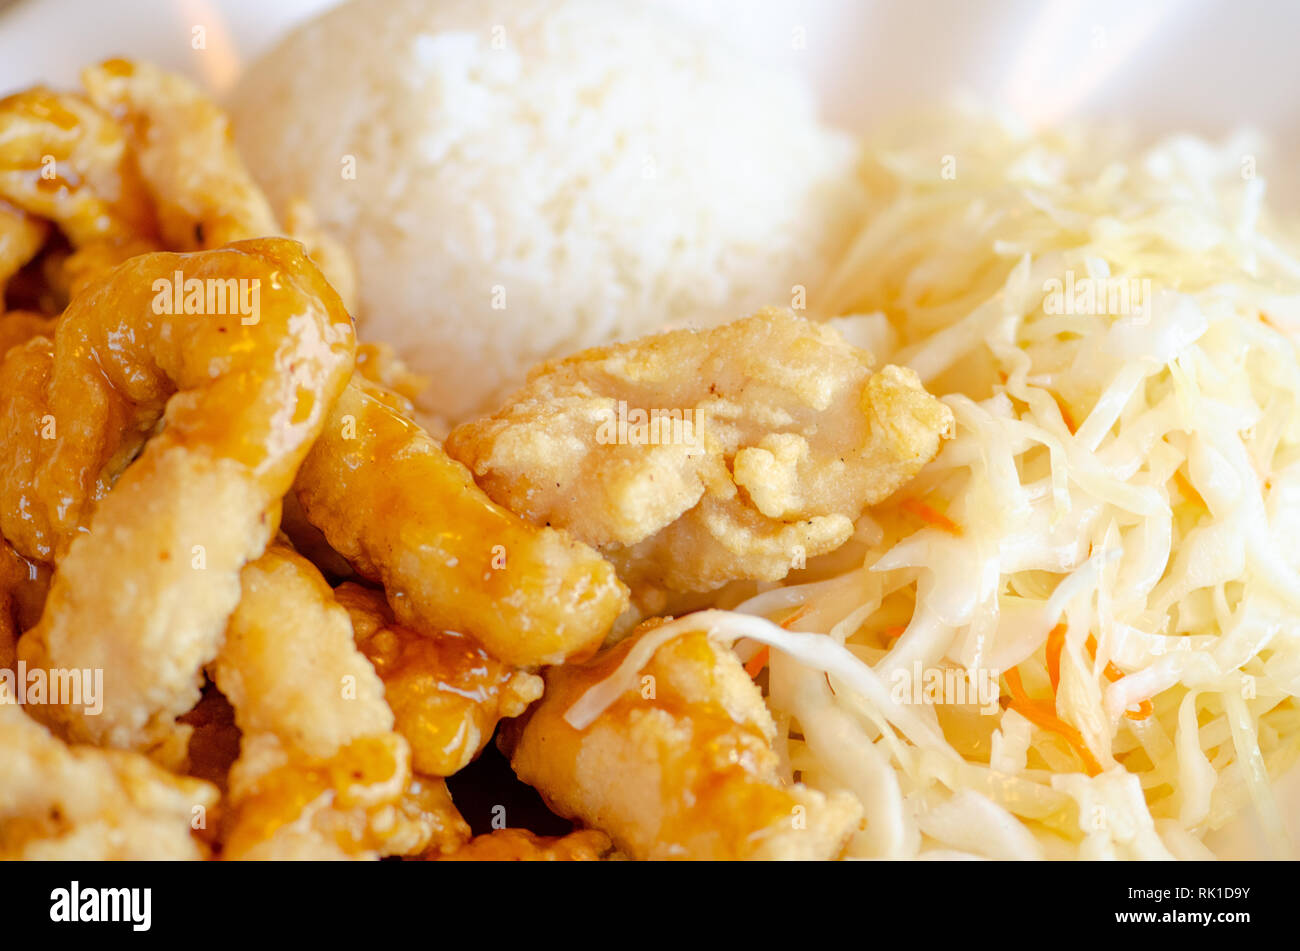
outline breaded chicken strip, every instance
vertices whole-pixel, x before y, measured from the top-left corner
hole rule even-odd
[[[449,789],[442,779],[415,775],[399,803],[399,810],[408,828],[414,834],[399,850],[404,857],[421,854],[426,858],[434,858],[441,854],[454,853],[471,838],[471,829],[453,803]]]
[[[491,498],[534,522],[563,528],[606,553],[633,587],[706,592],[734,579],[780,580],[805,558],[830,551],[847,541],[862,510],[894,492],[933,457],[954,423],[950,410],[923,390],[914,372],[889,365],[875,373],[871,355],[846,343],[834,330],[774,308],[710,331],[674,331],[626,344],[597,348],[538,367],[506,407],[491,417],[461,426],[447,439],[447,451],[468,466]]]
[[[561,837],[542,837],[522,829],[501,829],[488,834],[477,836],[457,851],[441,856],[430,856],[445,861],[598,861],[611,851],[611,843],[607,835],[597,830],[580,830]]]
[[[415,770],[429,776],[451,776],[470,763],[487,743],[501,718],[517,716],[542,695],[543,681],[536,675],[513,669],[492,657],[472,639],[455,632],[420,633],[397,623],[382,593],[347,582],[334,591],[336,599],[350,614],[357,644],[382,679],[385,696],[395,718],[396,728],[411,744]]]
[[[144,184],[126,130],[113,116],[77,95],[57,93],[37,87],[0,100],[0,197],[39,220],[40,230],[25,233],[30,257],[36,253],[48,231],[46,221],[56,226],[71,246],[71,254],[58,254],[58,262],[46,269],[55,300],[64,301],[131,256],[160,249],[153,203]]]
[[[229,776],[222,858],[236,860],[332,860],[369,859],[399,852],[417,836],[408,832],[400,804],[410,782],[409,749],[402,737],[390,733],[360,737],[326,757],[313,757],[288,748],[272,734],[244,735],[240,755]]]
[[[236,722],[244,735],[274,733],[288,746],[311,756],[326,757],[356,738],[393,731],[393,716],[384,699],[384,686],[365,656],[355,647],[348,613],[334,600],[332,591],[309,561],[278,543],[240,572],[241,600],[229,623],[223,645],[211,669],[214,682],[235,710]]]
[[[222,650],[212,667],[214,681],[231,704],[243,735],[240,756],[230,773],[225,858],[366,858],[424,850],[447,822],[426,815],[429,806],[451,809],[450,799],[429,798],[438,780],[415,781],[411,773],[409,745],[393,730],[394,718],[384,699],[384,685],[354,643],[349,615],[335,601],[331,590],[308,560],[277,544],[241,572],[241,601],[230,622]]]
[[[7,541],[27,559],[57,562],[43,616],[19,641],[19,656],[30,666],[109,670],[111,679],[100,715],[90,716],[77,704],[46,705],[33,712],[72,740],[143,751],[174,734],[175,720],[199,700],[202,668],[216,657],[228,618],[239,597],[239,571],[262,553],[274,532],[280,502],[351,372],[355,346],[351,317],[297,243],[267,238],[191,255],[151,254],[132,259],[74,302],[59,321],[53,341],[39,336],[8,352],[0,368],[0,526]],[[267,289],[256,321],[234,314],[158,314],[155,283],[173,281],[178,271],[191,281],[247,280]]]
[[[360,737],[323,759],[287,750],[272,734],[245,737],[240,757],[230,771],[222,858],[229,860],[362,860],[394,855],[407,856],[452,853],[470,839],[471,830],[454,805],[444,780],[412,774],[409,769],[409,747],[399,735],[392,733]]]
[[[155,212],[162,243],[169,250],[187,251],[216,248],[240,240],[283,234],[299,239],[351,312],[356,300],[355,276],[349,259],[341,247],[319,227],[310,208],[300,201],[286,207],[283,229],[278,223],[270,205],[235,148],[227,115],[191,81],[152,65],[116,59],[85,69],[81,75],[89,100],[123,125]],[[83,251],[82,272],[94,266],[90,255]]]
[[[83,70],[82,79],[90,101],[107,115],[115,117],[126,130],[139,168],[154,205],[162,241],[170,250],[189,251],[218,247],[236,241],[279,234],[279,230],[269,204],[238,156],[225,114],[190,81],[148,64],[116,59]]]
[[[519,778],[537,788],[555,812],[607,832],[620,850],[637,859],[828,859],[837,855],[859,823],[860,805],[850,794],[825,795],[800,785],[784,786],[779,779],[773,743],[777,730],[759,691],[731,650],[712,643],[704,632],[686,634],[658,647],[638,682],[581,731],[568,724],[564,715],[587,690],[613,673],[636,641],[655,626],[654,622],[586,664],[548,669],[545,696],[526,717],[503,727],[503,745]]]
[[[286,234],[299,238],[350,309],[355,300],[355,281],[350,262],[338,244],[324,234],[305,205],[297,203],[286,209],[286,229],[280,228],[270,206],[235,149],[226,115],[190,81],[150,65],[117,59],[87,68],[82,74],[86,95],[56,93],[37,87],[0,100],[0,199],[9,203],[0,207],[0,285],[40,248],[46,234],[45,219],[55,224],[72,245],[73,253],[63,258],[51,276],[65,295],[73,295],[131,256],[159,249],[189,251],[213,249],[240,240]],[[33,217],[25,222],[13,214],[17,208]]]
[[[133,248],[143,241],[145,251],[157,241],[152,203],[142,181],[125,129],[113,117],[81,97],[36,87],[0,99],[0,198],[31,216],[54,223],[75,249],[100,244]],[[28,232],[26,240],[30,244],[38,235]]]
[[[66,745],[13,704],[0,704],[0,754],[4,781],[0,785],[0,860],[27,859],[125,860],[206,858],[207,848],[192,832],[206,823],[207,813],[217,804],[218,792],[209,782],[170,775],[139,754]]]
[[[499,660],[522,668],[593,654],[628,601],[612,567],[593,550],[558,530],[537,528],[486,498],[464,467],[452,459],[409,417],[409,401],[355,373],[333,410],[332,418],[304,461],[294,488],[306,517],[362,577],[382,583],[397,620],[423,634],[452,629],[471,635]]]

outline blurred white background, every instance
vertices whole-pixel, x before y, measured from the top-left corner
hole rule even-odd
[[[1300,137],[1300,71],[1296,64],[1296,40],[1300,33],[1300,5],[1288,0],[798,0],[660,0],[763,59],[806,72],[822,94],[829,117],[862,128],[881,115],[963,90],[1012,106],[1030,119],[1052,120],[1077,115],[1127,117],[1159,129],[1190,128],[1214,133],[1245,122],[1290,140]],[[334,0],[19,0],[0,12],[0,93],[42,80],[70,84],[80,65],[115,53],[147,58],[205,81],[219,93],[235,79],[240,64],[265,49],[289,26],[333,4]],[[191,32],[199,24],[207,30],[208,49],[191,50]]]
[[[853,129],[868,130],[874,121],[908,108],[967,92],[990,104],[1009,106],[1030,121],[1053,122],[1083,116],[1125,120],[1150,137],[1175,129],[1219,136],[1241,125],[1261,129],[1278,146],[1272,167],[1260,168],[1277,198],[1300,209],[1300,185],[1294,172],[1300,153],[1300,71],[1296,64],[1296,40],[1300,35],[1300,4],[1289,0],[803,0],[659,0],[758,58],[805,73],[818,90],[827,116]],[[81,65],[115,54],[144,58],[192,76],[220,95],[237,80],[240,66],[266,49],[290,27],[338,0],[9,0],[0,0],[0,94],[40,81],[71,85]],[[194,28],[205,29],[206,50],[191,47]]]

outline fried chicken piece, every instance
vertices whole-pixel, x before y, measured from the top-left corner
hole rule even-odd
[[[95,244],[118,245],[156,239],[151,199],[141,180],[123,126],[82,97],[37,87],[0,99],[0,198],[30,215],[55,223],[75,249]]]
[[[827,859],[837,856],[858,824],[861,805],[849,794],[826,795],[801,785],[783,786],[773,745],[777,730],[759,691],[731,650],[712,643],[704,632],[685,634],[660,646],[642,672],[643,676],[583,730],[576,730],[564,716],[589,688],[610,676],[635,643],[659,622],[647,622],[633,635],[587,663],[548,669],[545,696],[527,715],[504,726],[502,746],[520,779],[537,788],[554,812],[607,832],[619,849],[635,859]]]
[[[0,200],[0,310],[3,309],[4,296],[7,284],[23,267],[35,257],[45,243],[49,229],[45,222],[26,214]]]
[[[332,860],[373,859],[388,852],[393,835],[406,835],[400,802],[411,780],[408,748],[402,737],[389,733],[358,738],[327,757],[316,757],[287,749],[274,734],[244,735],[240,756],[230,772],[222,858],[233,860]]]
[[[28,859],[127,860],[162,859],[198,859],[206,857],[206,845],[191,833],[217,804],[217,789],[202,781],[170,775],[139,754],[68,746],[13,705],[0,704],[0,748],[3,752],[3,780],[0,784],[0,860]]]
[[[673,331],[626,344],[597,348],[539,366],[506,406],[492,417],[462,425],[448,437],[447,452],[467,465],[490,497],[533,522],[563,528],[607,554],[632,586],[704,592],[736,579],[780,580],[805,558],[833,550],[848,539],[862,510],[891,494],[933,457],[954,423],[950,410],[923,390],[914,372],[889,365],[874,373],[871,355],[844,342],[833,329],[769,308],[752,317],[708,331]]]
[[[239,158],[226,115],[187,79],[147,64],[114,59],[84,70],[81,77],[91,103],[117,119],[126,130],[146,186],[152,198],[162,240],[167,248],[183,251],[210,249],[245,239],[263,237],[280,233],[272,209]]]
[[[392,733],[362,737],[323,759],[289,751],[273,736],[266,734],[246,738],[229,777],[223,860],[364,860],[389,855],[411,856],[456,850],[469,838],[470,828],[454,807],[443,779],[416,776],[409,771],[409,749],[402,737]]]
[[[72,305],[58,324],[54,342],[37,338],[8,354],[0,373],[0,440],[17,458],[4,463],[3,486],[13,503],[1,516],[5,534],[26,557],[51,561],[83,522],[87,508],[103,496],[167,412],[166,430],[157,446],[208,440],[214,453],[280,477],[297,466],[296,456],[281,457],[274,449],[287,435],[296,446],[312,435],[339,386],[338,376],[350,369],[354,345],[350,317],[297,243],[267,238],[195,255],[155,254],[136,259]],[[179,271],[187,282],[246,280],[267,288],[266,301],[256,316],[156,313],[159,279],[169,285]]]
[[[24,344],[36,336],[52,337],[57,318],[28,311],[11,311],[0,315],[0,360],[14,347]]]
[[[412,784],[409,745],[393,731],[394,717],[384,699],[384,685],[354,643],[350,619],[318,572],[308,561],[284,546],[274,545],[241,572],[242,598],[231,618],[222,650],[212,666],[214,682],[230,702],[243,737],[240,756],[230,773],[225,856],[231,858],[370,858],[422,848],[438,828],[418,824],[430,801],[423,785],[403,805]]]
[[[449,789],[443,779],[415,774],[399,805],[399,809],[411,833],[409,837],[393,844],[397,845],[396,853],[405,856],[421,855],[428,858],[457,851],[471,838],[471,828],[454,805]]]
[[[299,204],[287,209],[287,230],[280,227],[270,205],[236,152],[226,115],[190,81],[150,65],[115,59],[82,71],[85,97],[35,88],[0,100],[0,197],[31,215],[55,223],[76,250],[62,261],[56,281],[70,298],[131,256],[164,248],[179,251],[211,250],[239,240],[287,234],[300,238],[349,308],[355,301],[355,278],[345,252],[317,226],[309,209]],[[16,233],[0,215],[0,288],[11,261],[5,236]],[[39,241],[30,252],[11,257],[24,263],[41,246]],[[37,236],[29,229],[18,235],[29,245]]]
[[[591,549],[555,529],[538,529],[487,499],[463,466],[453,460],[408,417],[409,402],[397,394],[355,375],[334,408],[333,417],[305,460],[294,488],[306,515],[363,578],[382,583],[395,616],[404,625],[426,634],[455,629],[473,636],[493,656],[517,668],[557,662],[594,652],[626,604],[626,592],[609,564]]]
[[[287,208],[284,229],[278,224],[272,208],[236,150],[227,115],[191,81],[148,64],[117,59],[83,70],[82,79],[90,101],[123,125],[153,202],[163,245],[171,250],[190,251],[216,248],[240,240],[284,234],[301,241],[349,310],[356,304],[356,282],[351,263],[341,246],[320,228],[310,207],[298,201]]]
[[[522,829],[501,829],[472,839],[457,851],[439,856],[430,856],[443,861],[599,861],[610,853],[612,845],[608,836],[597,830],[581,830],[562,837],[543,837]]]
[[[0,362],[0,444],[5,450],[0,456],[0,533],[21,553],[32,560],[49,563],[53,560],[56,541],[64,534],[53,525],[58,513],[55,491],[34,481],[54,450],[54,440],[45,438],[58,435],[58,417],[51,412],[50,386],[54,362],[55,346],[52,337],[38,334],[8,348]],[[24,327],[14,326],[15,335],[23,335]],[[47,501],[53,503],[54,513],[47,512]],[[133,441],[138,446],[142,436]]]
[[[61,255],[48,271],[58,298],[65,300],[132,256],[160,248],[151,199],[142,181],[124,128],[81,96],[57,93],[38,87],[0,100],[0,197],[32,219],[17,242],[22,246],[11,262],[32,257],[45,241],[48,222],[57,226],[74,250]]]
[[[43,617],[19,642],[19,654],[30,666],[105,669],[114,677],[100,716],[88,717],[75,705],[47,705],[37,713],[72,740],[143,750],[174,732],[174,720],[198,701],[202,667],[214,659],[239,594],[239,569],[262,553],[274,532],[280,501],[352,369],[354,340],[350,318],[324,279],[294,242],[268,238],[192,255],[158,253],[137,258],[118,269],[97,289],[76,299],[59,322],[52,349],[43,337],[10,351],[0,369],[0,496],[2,533],[26,558],[58,562]],[[172,280],[179,270],[187,280],[258,280],[267,290],[256,322],[232,315],[156,314],[153,307],[156,280]]]
[[[214,682],[235,710],[237,724],[245,735],[274,734],[285,746],[315,757],[325,757],[357,738],[393,731],[394,718],[384,697],[384,684],[356,645],[349,616],[314,566],[300,555],[277,542],[240,573],[241,599],[230,619],[223,645],[211,668]]]
[[[470,638],[455,632],[418,633],[397,623],[382,593],[347,582],[335,590],[335,597],[351,616],[356,642],[383,681],[385,696],[396,720],[396,728],[411,744],[415,770],[430,776],[451,776],[470,763],[488,742],[501,718],[518,716],[543,693],[541,677],[503,665]]]

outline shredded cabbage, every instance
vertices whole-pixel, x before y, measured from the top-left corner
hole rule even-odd
[[[1038,134],[986,116],[907,131],[874,147],[864,173],[875,207],[819,297],[821,315],[873,342],[880,358],[912,366],[955,412],[959,432],[913,484],[865,518],[852,543],[862,560],[843,572],[844,553],[735,608],[687,616],[653,632],[646,648],[569,712],[575,726],[597,715],[662,641],[686,630],[710,629],[748,655],[757,641],[773,646],[766,688],[790,777],[824,789],[849,789],[862,800],[868,819],[848,850],[856,857],[1205,857],[1205,838],[1251,807],[1278,856],[1296,856],[1272,781],[1300,758],[1300,308],[1300,242],[1293,227],[1272,219],[1255,169],[1263,150],[1246,136],[1216,145],[1180,136],[1137,154],[1092,129]],[[969,705],[898,702],[889,684],[914,670],[952,669],[993,674],[1003,700],[990,716]],[[1004,675],[1014,667],[1026,693],[1065,729],[1050,729],[1014,696]],[[959,531],[918,519],[911,499],[942,513]],[[1070,730],[1099,768],[1092,776]],[[762,621],[794,620],[802,634]],[[1048,645],[1056,630],[1060,672]]]

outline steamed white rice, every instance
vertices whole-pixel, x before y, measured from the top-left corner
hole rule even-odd
[[[247,71],[232,103],[240,147],[275,203],[303,197],[352,252],[360,275],[362,337],[388,340],[432,383],[423,408],[454,420],[487,406],[539,359],[677,324],[702,325],[732,319],[767,303],[799,306],[815,299],[826,265],[856,225],[862,201],[852,140],[819,124],[809,91],[794,78],[741,59],[647,5],[576,0],[515,0],[499,4],[454,0],[374,0],[341,6],[293,34]]]

